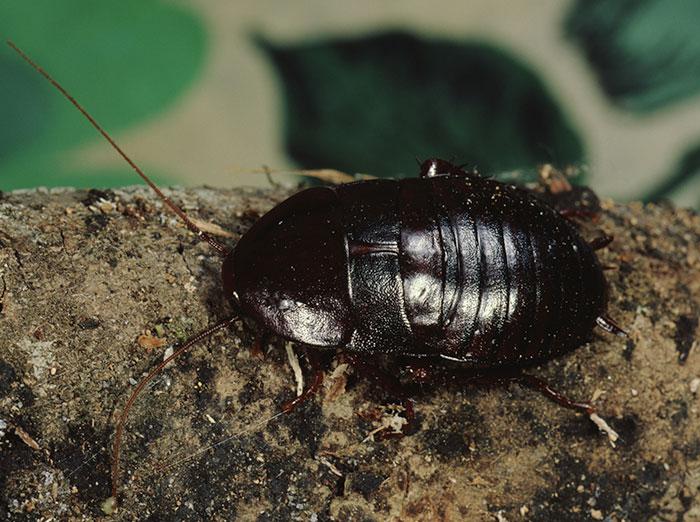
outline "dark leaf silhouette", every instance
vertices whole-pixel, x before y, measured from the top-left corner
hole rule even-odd
[[[648,112],[696,94],[700,91],[700,40],[698,36],[698,21],[700,17],[700,2],[686,1],[670,3],[662,0],[579,0],[568,17],[566,30],[570,37],[581,45],[596,73],[603,89],[614,102],[630,110],[642,113]]]
[[[382,176],[416,175],[416,159],[438,156],[490,173],[530,167],[541,162],[564,164],[580,162],[583,157],[582,144],[536,75],[502,51],[481,44],[422,39],[403,33],[393,32],[354,39],[330,39],[292,45],[277,45],[258,38],[259,43],[272,60],[284,87],[285,103],[285,137],[288,154],[304,168],[332,167],[347,172],[359,172]]]

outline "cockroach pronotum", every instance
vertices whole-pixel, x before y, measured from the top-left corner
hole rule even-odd
[[[171,361],[203,339],[246,316],[273,334],[317,350],[341,348],[351,363],[377,375],[378,370],[366,361],[378,355],[395,359],[415,381],[432,382],[445,377],[466,382],[516,382],[536,389],[563,406],[589,414],[602,430],[615,435],[590,405],[571,401],[522,369],[548,360],[581,346],[596,325],[609,333],[626,335],[606,314],[607,300],[606,281],[594,251],[610,243],[609,236],[587,243],[565,217],[526,190],[474,174],[441,159],[428,159],[421,164],[419,179],[367,180],[331,187],[309,187],[279,204],[257,221],[231,251],[201,229],[155,185],[71,95],[9,40],[11,48],[54,85],[92,124],[190,230],[213,247],[223,257],[222,284],[234,315],[190,338],[143,379],[129,397],[116,427],[112,463],[112,503],[116,502],[119,478],[119,455],[122,433],[130,408],[145,385]],[[315,392],[321,383],[322,371],[316,366],[314,380],[303,394],[284,407],[288,411]],[[385,376],[380,379],[396,390],[400,384]]]

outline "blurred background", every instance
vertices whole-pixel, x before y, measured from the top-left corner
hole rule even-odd
[[[244,2],[224,0],[121,0],[117,2],[33,0],[0,2],[0,36],[13,39],[87,107],[137,162],[161,184],[228,186],[268,183],[260,169],[330,168],[385,177],[412,176],[417,172],[416,160],[437,155],[488,173],[532,175],[538,163],[579,166],[578,181],[591,185],[599,194],[620,199],[669,200],[700,209],[700,2],[693,0],[568,0],[377,1],[329,2],[324,0]],[[53,88],[4,46],[0,53],[0,190],[42,186],[104,187],[135,184],[138,180],[86,122]]]

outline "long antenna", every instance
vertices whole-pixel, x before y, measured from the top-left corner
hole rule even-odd
[[[111,145],[133,169],[151,188],[168,207],[185,223],[187,227],[201,239],[206,240],[221,256],[226,257],[229,253],[227,248],[201,229],[191,221],[183,211],[164,194],[157,186],[130,158],[117,144],[111,137],[81,105],[75,98],[71,95],[55,80],[42,68],[38,65],[10,40],[7,40],[7,44],[15,51],[31,66],[39,73],[43,76],[71,103],[84,115],[93,126]]]
[[[119,462],[122,436],[124,427],[130,411],[136,399],[147,384],[164,369],[167,364],[184,353],[193,346],[216,332],[226,328],[239,318],[235,315],[234,317],[224,320],[191,337],[180,347],[176,351],[166,358],[150,371],[148,375],[139,382],[129,398],[122,412],[118,421],[113,445],[112,464],[112,485],[111,496],[108,500],[111,504],[116,505],[118,492],[119,476]]]

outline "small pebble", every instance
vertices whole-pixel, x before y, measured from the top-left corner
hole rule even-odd
[[[113,514],[116,506],[116,498],[112,496],[110,496],[101,504],[101,508],[103,512],[107,515],[109,515]]]
[[[690,384],[690,389],[691,393],[696,394],[700,388],[700,378],[697,377],[693,379],[692,380]]]

